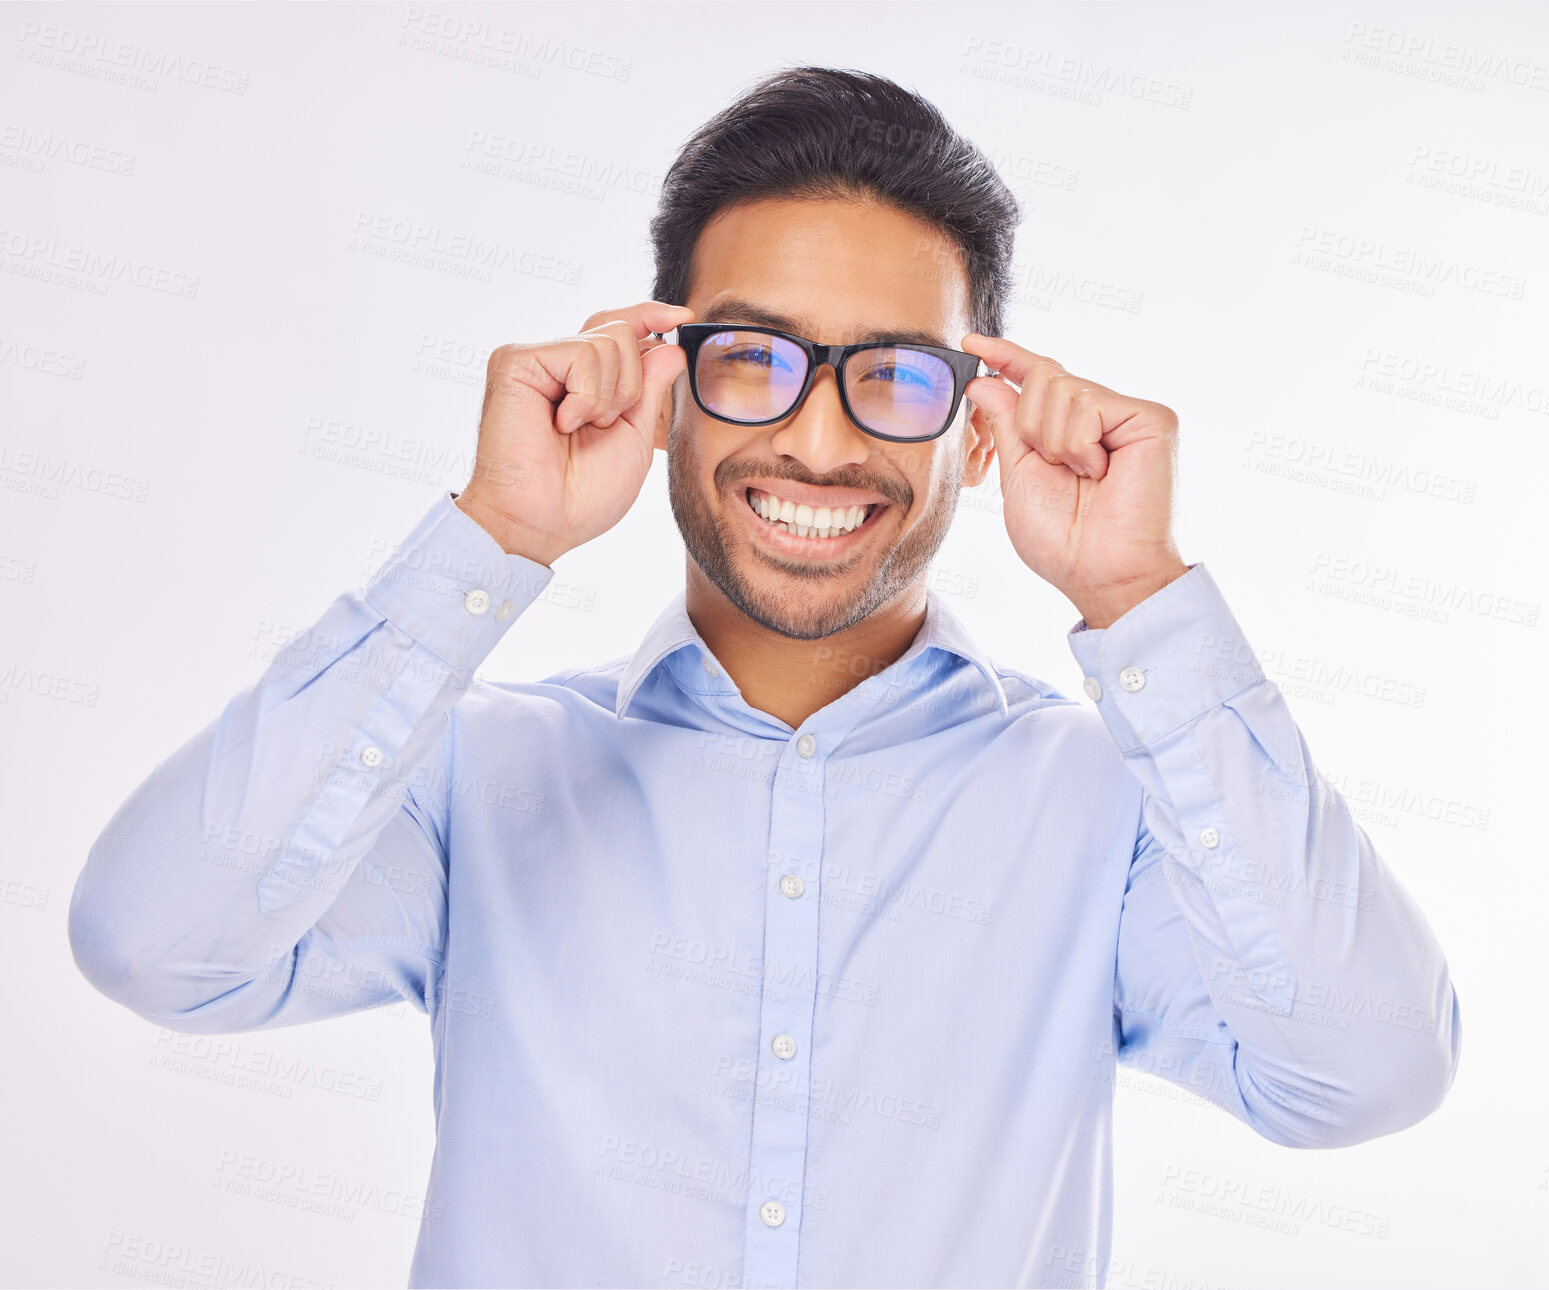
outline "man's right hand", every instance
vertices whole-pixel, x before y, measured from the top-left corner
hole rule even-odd
[[[579,335],[541,343],[503,345],[491,354],[472,477],[454,503],[489,532],[506,551],[545,564],[615,526],[637,498],[651,464],[659,427],[670,419],[672,383],[687,369],[681,348],[649,338],[693,319],[692,309],[649,301],[591,316]]]

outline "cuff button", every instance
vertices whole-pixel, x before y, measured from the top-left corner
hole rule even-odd
[[[465,594],[464,601],[465,607],[471,613],[476,615],[483,614],[488,608],[490,604],[490,597],[487,591],[476,588]]]
[[[1145,684],[1145,673],[1137,667],[1127,667],[1121,671],[1119,678],[1120,682],[1124,689],[1131,692],[1139,691]]]
[[[1103,692],[1100,682],[1095,677],[1087,676],[1083,682],[1083,687],[1087,697],[1095,703],[1101,700]]]

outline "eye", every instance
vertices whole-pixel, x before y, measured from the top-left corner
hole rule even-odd
[[[773,354],[769,347],[757,346],[745,346],[741,348],[723,353],[723,361],[730,362],[741,362],[749,365],[768,366],[772,364]]]
[[[862,375],[862,380],[872,380],[909,385],[919,388],[932,388],[934,383],[911,365],[890,361],[880,361],[866,368]]]
[[[750,366],[768,371],[791,371],[790,365],[770,345],[748,344],[735,348],[724,350],[718,356],[718,362],[730,365]]]

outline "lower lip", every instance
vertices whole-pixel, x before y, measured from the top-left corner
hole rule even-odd
[[[867,535],[879,519],[890,507],[886,504],[878,504],[862,523],[844,535],[829,538],[803,537],[789,531],[782,525],[772,524],[754,511],[747,499],[747,489],[740,490],[738,506],[745,514],[750,526],[763,541],[776,550],[808,559],[839,556],[849,551]]]

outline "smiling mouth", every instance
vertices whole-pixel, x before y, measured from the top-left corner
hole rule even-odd
[[[746,488],[743,494],[750,508],[765,524],[798,537],[831,541],[846,536],[867,525],[877,512],[885,508],[885,502],[845,507],[815,507],[790,502],[756,488]]]

